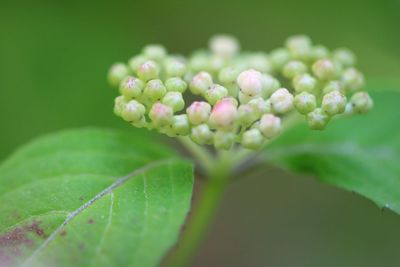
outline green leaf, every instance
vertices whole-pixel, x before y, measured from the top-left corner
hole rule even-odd
[[[190,206],[193,183],[193,176],[191,164],[176,157],[172,152],[150,138],[120,132],[95,129],[84,129],[58,133],[41,138],[22,148],[0,166],[0,266],[156,266],[171,246],[175,243]]]
[[[348,118],[342,118],[331,122],[327,129],[321,132],[310,131],[306,126],[300,125],[290,130],[269,147],[265,152],[267,159],[285,168],[295,171],[313,175],[322,181],[350,191],[356,192],[372,200],[381,207],[389,208],[400,214],[400,109],[399,104],[400,92],[389,91],[381,92],[376,91],[372,94],[375,104],[374,110],[367,114]]]

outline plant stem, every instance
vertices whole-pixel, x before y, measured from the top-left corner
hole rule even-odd
[[[204,168],[207,173],[210,172],[213,167],[214,163],[214,158],[212,154],[210,153],[204,148],[196,144],[192,141],[191,141],[189,137],[179,137],[179,140],[184,147],[193,155],[198,162],[202,168]]]
[[[228,154],[222,154],[214,164],[205,183],[197,203],[193,210],[193,214],[186,225],[186,229],[183,233],[182,238],[178,244],[176,249],[168,260],[166,266],[171,267],[184,267],[188,266],[195,255],[207,230],[210,223],[213,219],[219,203],[229,182],[229,176],[232,162]]]

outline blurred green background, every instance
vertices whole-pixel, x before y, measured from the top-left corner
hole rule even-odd
[[[240,39],[244,50],[269,50],[280,45],[289,34],[307,33],[317,42],[331,47],[346,46],[357,52],[359,65],[364,72],[370,84],[377,85],[379,80],[400,81],[400,1],[352,1],[348,0],[324,1],[254,1],[179,1],[175,0],[131,1],[15,1],[1,0],[0,5],[0,160],[5,158],[16,147],[41,134],[60,129],[82,126],[101,126],[123,128],[127,126],[112,115],[113,98],[116,93],[106,83],[106,72],[113,62],[122,61],[139,52],[143,45],[156,42],[164,44],[170,51],[186,53],[206,45],[208,38],[215,33],[228,33],[236,35]],[[284,267],[305,266],[309,267],[400,266],[400,217],[387,211],[383,212],[365,199],[318,183],[306,177],[293,176],[275,169],[265,169],[249,178],[236,183],[227,194],[219,214],[194,266],[267,266]]]

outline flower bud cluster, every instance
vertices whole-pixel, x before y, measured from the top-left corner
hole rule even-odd
[[[279,135],[287,116],[296,112],[302,115],[312,130],[323,130],[332,119],[342,114],[355,114],[368,112],[373,106],[373,102],[368,93],[361,91],[364,81],[362,73],[355,68],[356,57],[349,49],[341,48],[332,51],[321,45],[314,45],[308,36],[299,35],[288,38],[283,47],[272,50],[269,54],[262,52],[240,52],[240,45],[235,38],[225,35],[212,37],[209,43],[209,50],[197,51],[189,57],[169,54],[162,45],[147,45],[140,54],[131,58],[127,64],[117,63],[112,66],[107,77],[111,85],[118,86],[120,94],[115,100],[114,113],[136,127],[143,127],[156,130],[169,136],[188,136],[196,143],[213,145],[218,149],[229,149],[237,143],[248,149],[258,149],[267,141]]]

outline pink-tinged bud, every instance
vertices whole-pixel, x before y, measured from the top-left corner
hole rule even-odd
[[[195,125],[196,125],[207,122],[210,114],[211,108],[210,104],[206,102],[202,101],[195,101],[188,107],[186,111],[190,122]]]
[[[155,126],[157,127],[169,125],[173,122],[173,112],[172,108],[166,105],[159,102],[156,102],[152,107],[149,113],[149,116]]]
[[[194,76],[190,83],[190,89],[193,94],[200,95],[204,94],[213,84],[213,80],[211,75],[207,72],[203,71]]]
[[[233,126],[233,123],[236,117],[237,112],[237,108],[235,104],[231,99],[232,98],[224,98],[217,102],[212,111],[210,115],[209,123],[210,123],[212,127],[223,129],[229,128]]]
[[[239,86],[242,93],[248,96],[252,97],[260,95],[261,91],[263,88],[263,78],[261,73],[260,72],[253,69],[249,69],[240,73],[237,79],[237,83]]]
[[[280,133],[281,129],[281,119],[278,117],[271,114],[266,114],[264,115],[263,115],[260,121],[259,128],[263,135],[268,138],[272,138],[276,136]]]

